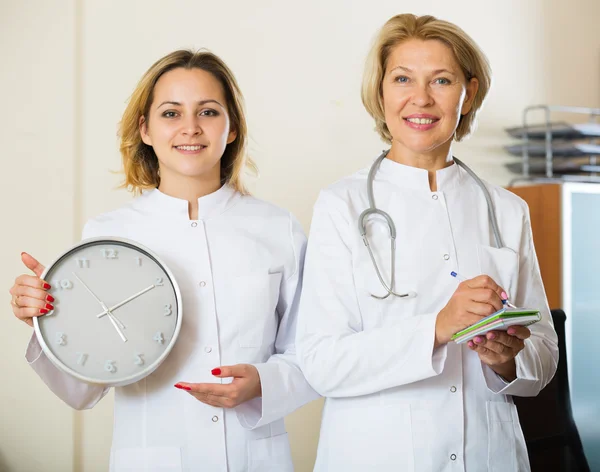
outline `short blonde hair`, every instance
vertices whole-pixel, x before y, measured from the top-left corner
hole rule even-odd
[[[475,41],[460,28],[452,23],[429,16],[418,16],[411,14],[402,14],[393,17],[387,21],[378,34],[366,61],[362,85],[361,96],[364,105],[370,115],[374,118],[376,125],[376,130],[384,141],[388,143],[392,143],[392,137],[385,121],[382,92],[382,83],[390,53],[395,46],[408,39],[432,40],[441,41],[451,49],[467,81],[476,78],[480,83],[470,111],[461,117],[454,137],[455,141],[460,141],[474,130],[476,114],[481,107],[491,85],[491,70],[488,60]]]
[[[141,116],[148,122],[148,115],[154,96],[154,89],[157,82],[162,75],[174,69],[180,68],[189,69],[197,68],[210,73],[217,79],[223,88],[231,127],[237,134],[235,140],[227,146],[221,159],[221,184],[226,183],[241,193],[249,193],[241,179],[245,166],[256,174],[257,168],[254,162],[246,155],[247,139],[247,128],[243,97],[233,73],[219,57],[207,51],[177,50],[163,57],[153,64],[143,76],[131,96],[119,126],[120,149],[125,177],[122,186],[136,193],[158,187],[160,180],[158,160],[153,148],[142,141],[139,126]]]

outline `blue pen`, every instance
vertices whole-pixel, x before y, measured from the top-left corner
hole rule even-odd
[[[456,278],[461,281],[463,281],[468,280],[463,276],[454,271],[453,270],[450,274],[451,276]],[[515,309],[518,308],[507,300],[502,300],[502,303],[506,305],[511,308]]]

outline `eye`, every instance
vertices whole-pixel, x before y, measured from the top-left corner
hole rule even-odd
[[[404,76],[401,75],[401,76],[396,77],[394,80],[399,83],[408,83],[409,79],[408,77]]]
[[[441,85],[447,85],[451,83],[449,79],[441,77],[434,80],[435,83]]]
[[[173,118],[177,116],[177,112],[170,110],[163,112],[161,116],[165,117],[166,118]]]
[[[200,112],[200,116],[218,116],[219,114],[216,110],[212,109],[205,109]]]

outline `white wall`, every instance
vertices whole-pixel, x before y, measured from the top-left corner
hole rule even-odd
[[[456,22],[475,38],[488,55],[495,73],[494,86],[482,114],[476,136],[454,150],[485,179],[503,185],[511,178],[502,165],[510,160],[499,147],[509,142],[501,129],[520,122],[522,107],[537,103],[600,106],[600,37],[593,31],[600,12],[598,0],[469,1],[465,0],[408,2],[343,0],[291,2],[260,0],[230,2],[137,0],[36,0],[16,1],[0,0],[0,82],[5,107],[0,119],[1,160],[7,177],[0,191],[3,219],[0,285],[8,289],[21,270],[18,254],[25,249],[47,262],[77,238],[85,219],[113,208],[130,198],[124,191],[113,191],[121,178],[109,171],[119,169],[116,128],[125,104],[139,77],[157,58],[178,47],[207,48],[221,56],[235,72],[246,97],[251,136],[251,152],[261,168],[261,178],[251,183],[254,193],[293,211],[308,231],[313,203],[321,187],[366,165],[383,148],[360,101],[359,90],[364,57],[376,31],[391,15],[405,11],[434,15]],[[0,329],[8,349],[0,364],[4,387],[0,390],[0,471],[106,471],[112,420],[112,396],[105,399],[91,411],[73,414],[42,385],[21,357],[31,330],[11,317],[4,291],[6,316],[0,318]],[[320,402],[314,402],[291,416],[287,422],[298,472],[311,471],[317,440]]]

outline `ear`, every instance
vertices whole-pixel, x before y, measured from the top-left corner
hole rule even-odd
[[[469,113],[472,107],[474,99],[476,95],[479,88],[479,84],[478,79],[472,77],[466,87],[466,96],[461,109],[461,115],[465,115]]]
[[[151,147],[152,145],[151,139],[147,132],[147,123],[145,118],[142,114],[139,119],[139,131],[143,142]]]
[[[233,129],[231,129],[228,136],[227,140],[227,144],[231,144],[237,137],[237,130]]]

